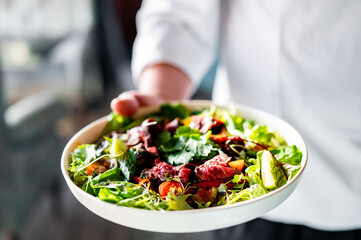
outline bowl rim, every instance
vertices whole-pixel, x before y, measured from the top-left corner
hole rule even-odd
[[[302,149],[302,164],[301,168],[291,180],[281,187],[261,196],[248,200],[227,205],[216,206],[207,208],[186,210],[168,211],[163,210],[159,211],[143,209],[128,207],[106,202],[84,191],[80,188],[71,180],[65,165],[69,163],[71,148],[75,149],[78,145],[74,146],[78,138],[83,134],[96,126],[105,122],[108,116],[104,116],[92,122],[81,129],[69,140],[64,149],[61,158],[61,172],[69,187],[74,190],[79,194],[86,198],[90,198],[97,203],[128,210],[128,211],[141,212],[142,214],[161,215],[189,215],[221,211],[227,209],[249,205],[263,200],[277,194],[278,193],[289,187],[302,176],[308,162],[308,149],[303,137],[301,135],[295,128],[282,119],[267,112],[248,106],[238,104],[234,104],[237,110],[260,114],[276,121],[290,129],[296,134],[298,139],[300,139],[303,146],[296,146],[300,149]],[[168,103],[175,104],[179,103],[183,104],[187,107],[195,107],[210,106],[214,105],[218,108],[226,109],[226,106],[219,105],[207,100],[187,100],[183,101],[173,101]],[[156,111],[157,106],[148,106],[141,109],[145,112],[151,111]]]

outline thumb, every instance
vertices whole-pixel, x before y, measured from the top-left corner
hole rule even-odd
[[[142,94],[136,91],[129,91],[121,94],[116,98],[112,100],[112,101],[110,105],[112,110],[117,113],[126,116],[130,116],[136,113],[139,108],[145,106],[155,105],[159,105],[165,101],[161,99],[161,98],[144,94]]]

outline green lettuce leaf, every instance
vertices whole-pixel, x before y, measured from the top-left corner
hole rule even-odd
[[[130,207],[137,208],[152,210],[166,210],[168,207],[168,203],[162,199],[159,195],[152,191],[132,183],[119,181],[114,181],[98,184],[93,185],[93,189],[97,190],[97,195],[101,200],[117,204],[118,205]]]
[[[132,118],[123,116],[114,112],[112,112],[108,115],[107,122],[107,123],[104,129],[103,130],[102,135],[106,135],[113,131],[122,130],[126,130],[130,128],[134,125],[134,126],[138,124],[138,122],[134,123],[135,124],[130,125],[133,121],[133,119]]]
[[[301,163],[302,157],[302,152],[294,145],[290,146],[287,146],[275,149],[270,150],[272,153],[280,163],[285,163],[293,165],[298,165]]]
[[[261,184],[262,184],[260,169],[261,169],[259,165],[252,165],[247,168],[246,169],[245,171],[247,175],[248,179],[250,185]]]
[[[72,156],[72,162],[71,164],[72,168],[79,168],[89,163],[93,160],[97,158],[96,144],[84,144],[82,145],[81,145],[74,150]]]
[[[167,209],[168,210],[172,211],[175,210],[189,210],[193,209],[186,201],[187,196],[179,192],[178,195],[173,192],[175,191],[171,191],[168,193],[167,200],[169,205]]]
[[[277,147],[281,146],[286,145],[286,143],[282,136],[280,135],[276,132],[269,132],[267,126],[256,125],[251,128],[248,128],[245,132],[245,136],[250,139],[258,143],[269,146],[273,147]]]
[[[178,118],[183,119],[189,116],[190,115],[190,111],[183,105],[179,103],[177,104],[169,104],[167,103],[160,106],[160,111],[159,115],[164,116],[168,118],[173,119]]]
[[[296,175],[301,168],[302,154],[302,152],[294,145],[290,146],[288,146],[270,150],[274,155],[276,158],[283,166],[286,171],[288,178],[291,179]]]
[[[261,184],[255,184],[250,186],[250,190],[252,198],[260,197],[261,196],[267,194],[268,190],[267,192]]]
[[[119,195],[119,191],[120,193],[119,189],[117,189],[101,188],[98,194],[98,196],[101,200],[112,203],[116,203],[124,199]]]
[[[232,204],[236,202],[244,201],[252,199],[252,195],[249,187],[245,189],[239,191],[235,190],[233,190],[228,196],[227,195],[225,199],[226,201],[222,204],[230,205],[228,204]]]
[[[121,177],[122,170],[118,168],[113,168],[108,170],[103,173],[96,176],[92,179],[92,183],[94,184],[105,181],[110,180],[123,180],[125,179]]]

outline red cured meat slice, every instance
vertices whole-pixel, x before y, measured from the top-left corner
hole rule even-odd
[[[222,179],[233,177],[235,173],[234,169],[229,167],[228,164],[232,158],[223,153],[220,153],[220,154],[216,156],[210,160],[207,161],[203,164],[199,166],[195,169],[196,176],[199,181],[206,181]]]

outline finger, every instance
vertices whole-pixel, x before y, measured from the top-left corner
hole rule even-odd
[[[115,112],[122,115],[126,116],[130,116],[136,113],[137,110],[139,109],[140,105],[139,101],[133,94],[123,93],[116,98],[111,101],[111,109]]]

